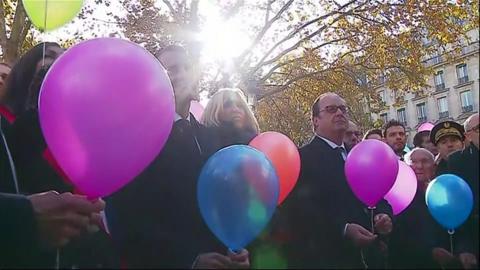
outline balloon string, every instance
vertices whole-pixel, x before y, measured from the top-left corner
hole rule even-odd
[[[373,209],[370,209],[371,219],[371,232],[374,233],[374,220],[373,213]]]
[[[42,63],[42,67],[46,66],[45,65],[45,59],[46,49],[45,36],[47,20],[47,14],[48,4],[48,0],[45,0],[45,4],[44,21],[43,38],[43,46]]]
[[[368,266],[365,260],[364,253],[363,254],[363,249],[360,249],[361,260],[364,267],[364,269],[368,269]]]
[[[60,269],[60,250],[61,249],[57,248],[56,253],[55,269],[58,269],[56,270]]]
[[[370,211],[370,216],[371,226],[371,230],[372,234],[375,233],[374,228],[374,212],[373,210],[377,208],[374,206],[372,207],[368,207],[368,208]]]
[[[454,254],[453,239],[454,230],[448,230],[449,235],[450,239],[450,251],[452,255]]]

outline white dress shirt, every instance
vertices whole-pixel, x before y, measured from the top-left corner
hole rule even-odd
[[[342,156],[343,160],[346,160],[347,156],[347,152],[343,141],[341,145],[338,145],[330,140],[317,134],[316,136],[323,140],[333,149],[335,149],[339,147],[342,149]]]
[[[178,120],[185,119],[179,115],[179,114],[175,112],[174,121],[175,122],[177,122]],[[185,120],[187,120],[189,123],[190,121],[190,112]]]

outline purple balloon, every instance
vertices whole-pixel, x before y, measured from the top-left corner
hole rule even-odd
[[[48,146],[54,157],[71,181],[80,192],[91,198],[96,198],[110,195],[125,185],[141,172],[155,157],[162,149],[171,131],[174,113],[174,99],[172,87],[166,72],[157,59],[142,47],[128,41],[114,38],[99,38],[83,42],[67,50],[53,65],[47,74],[42,86],[39,99],[39,114],[42,130]]]
[[[386,194],[384,198],[388,201],[392,208],[394,215],[397,215],[404,211],[411,203],[416,195],[417,189],[417,179],[415,174],[411,167],[401,161],[398,161],[399,165],[399,169],[397,177],[393,186],[390,191]]]
[[[370,207],[374,207],[385,195],[392,187],[395,181],[399,169],[398,158],[390,147],[386,144],[378,140],[369,139],[363,141],[355,146],[348,155],[345,165],[345,170],[348,184],[357,198]]]

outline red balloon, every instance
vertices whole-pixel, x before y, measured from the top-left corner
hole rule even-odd
[[[300,156],[296,145],[286,136],[277,132],[264,132],[255,137],[250,143],[249,145],[264,153],[272,163],[276,171],[279,180],[280,188],[280,192],[277,205],[280,205],[288,195],[294,187],[298,179],[300,171]]]

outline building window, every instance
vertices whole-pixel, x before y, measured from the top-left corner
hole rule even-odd
[[[378,79],[378,83],[381,85],[385,83],[386,80],[385,75],[381,74],[383,75],[380,75]]]
[[[380,117],[383,122],[383,123],[387,123],[388,121],[388,114],[386,113],[382,113],[384,114],[380,114]]]
[[[418,122],[421,123],[426,122],[427,118],[426,106],[425,103],[420,103],[416,105],[417,109],[417,114]]]
[[[468,73],[467,66],[465,63],[456,66],[457,75],[458,83],[461,84],[465,83],[469,81],[468,77]]]
[[[432,59],[432,64],[435,65],[441,63],[443,60],[441,56],[438,52],[434,52]]]
[[[447,97],[442,97],[437,100],[439,115],[439,119],[441,119],[449,117],[448,106],[448,102]]]
[[[398,121],[402,123],[405,126],[407,126],[407,120],[405,108],[403,108],[398,110],[397,111],[397,115]]]
[[[465,112],[469,112],[473,111],[473,103],[472,94],[470,90],[462,92],[461,93],[460,95],[461,97],[462,111]]]
[[[445,89],[444,76],[443,71],[439,71],[435,74],[434,78],[435,86],[437,91],[440,91]]]
[[[380,98],[383,103],[386,103],[387,101],[387,96],[385,88],[384,91],[383,89],[380,93],[379,91]]]

